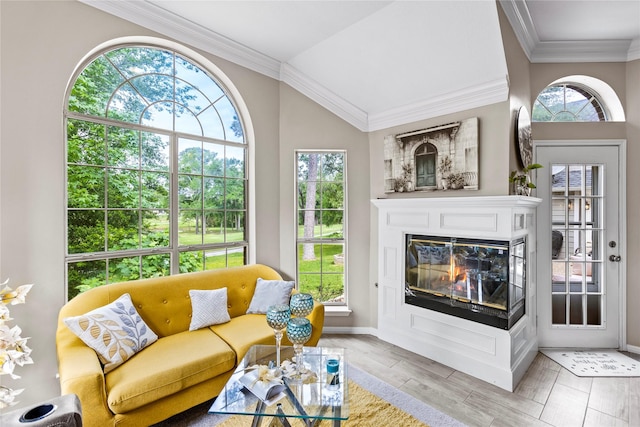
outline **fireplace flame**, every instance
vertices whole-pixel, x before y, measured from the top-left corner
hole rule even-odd
[[[457,266],[453,257],[451,257],[450,265],[449,270],[449,280],[454,283],[461,281],[465,281],[466,279],[466,271],[461,272],[461,268]]]
[[[454,257],[452,257],[450,262],[449,275],[449,279],[453,289],[454,293],[461,294],[467,292],[466,271],[461,271],[462,269],[456,265]]]

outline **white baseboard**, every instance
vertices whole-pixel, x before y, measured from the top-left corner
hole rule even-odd
[[[637,346],[627,345],[627,351],[631,353],[640,354],[640,347]]]
[[[323,327],[323,335],[341,334],[348,335],[370,335],[378,337],[378,332],[377,328],[369,327]],[[631,353],[640,354],[640,346],[627,345],[627,351]]]
[[[323,329],[323,335],[340,334],[351,334],[355,335],[362,334],[369,335],[378,336],[376,328],[368,327],[326,327],[326,325]]]

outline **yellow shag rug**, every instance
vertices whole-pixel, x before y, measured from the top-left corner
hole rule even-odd
[[[381,398],[366,390],[361,387],[353,381],[349,381],[349,420],[343,421],[341,425],[347,427],[377,427],[389,425],[408,427],[423,427],[427,425]],[[219,427],[240,427],[251,426],[252,421],[252,417],[246,416],[232,416],[220,424]],[[278,419],[269,417],[262,420],[264,425],[275,426],[280,426]],[[298,419],[289,418],[288,420],[292,426],[302,425],[303,423]],[[332,421],[326,420],[319,424],[323,427],[332,425]]]

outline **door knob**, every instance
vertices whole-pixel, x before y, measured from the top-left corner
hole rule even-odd
[[[610,261],[615,262],[620,262],[621,260],[621,256],[617,255],[610,255],[609,258]]]

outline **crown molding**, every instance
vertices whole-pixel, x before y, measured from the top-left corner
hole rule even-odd
[[[367,113],[350,103],[340,96],[335,94],[288,63],[283,63],[281,67],[281,81],[287,84],[309,98],[365,133],[368,129],[368,120]]]
[[[538,36],[528,9],[524,1],[504,0],[500,0],[499,2],[525,54],[531,63],[531,53],[535,47],[539,42]]]
[[[631,61],[638,60],[640,59],[640,39],[636,39],[632,41],[632,42],[629,49],[629,53],[627,59],[627,61]]]
[[[547,42],[541,41],[539,37],[525,1],[519,0],[499,0],[500,4],[525,54],[531,63],[562,63],[585,62],[625,62],[636,59],[640,59],[640,40],[615,40],[607,41],[603,40],[583,41],[561,41]]]
[[[363,132],[371,132],[418,121],[489,105],[508,100],[509,88],[507,76],[483,84],[442,95],[437,97],[370,115],[351,104],[339,96],[334,94],[290,65],[282,64],[282,81],[352,125]]]
[[[508,100],[509,88],[508,76],[504,77],[478,85],[425,100],[409,105],[392,109],[379,113],[369,115],[368,131],[374,131],[389,128],[408,123],[427,119],[502,102]]]
[[[188,44],[204,51],[272,78],[279,79],[280,67],[280,62],[210,30],[169,12],[153,3],[144,1],[108,0],[78,0],[83,3],[133,23]]]
[[[531,61],[535,63],[556,63],[560,62],[564,63],[583,62],[626,62],[629,56],[631,40],[611,40],[613,41],[563,42],[542,42],[538,43],[531,53]]]

